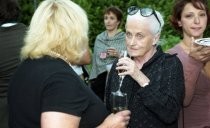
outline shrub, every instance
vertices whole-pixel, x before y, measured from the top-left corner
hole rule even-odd
[[[163,14],[165,23],[161,36],[161,44],[164,50],[166,50],[174,45],[179,42],[180,38],[181,38],[179,34],[175,31],[172,28],[169,22],[169,18],[172,10],[172,7],[174,0],[169,1],[163,0],[72,0],[77,3],[86,10],[89,19],[90,29],[89,33],[90,41],[90,47],[93,48],[95,39],[97,34],[98,34],[105,30],[105,29],[103,21],[103,12],[105,8],[112,5],[117,6],[124,12],[124,19],[121,27],[124,31],[124,27],[126,12],[127,8],[132,5],[137,5],[140,7],[150,7],[155,9],[159,11]],[[28,25],[35,9],[41,0],[19,0],[20,3],[22,11],[21,22],[22,22]],[[210,28],[209,26],[205,34],[206,37],[210,35]]]

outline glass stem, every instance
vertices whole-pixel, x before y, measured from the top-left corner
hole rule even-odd
[[[119,90],[121,88],[124,77],[125,76],[120,76],[119,83]]]

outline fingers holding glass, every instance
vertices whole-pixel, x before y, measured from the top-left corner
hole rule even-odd
[[[117,54],[119,54],[116,48],[112,47],[111,47],[106,50],[108,51],[106,51],[108,56],[113,57],[111,56],[115,57],[118,57],[119,55]]]

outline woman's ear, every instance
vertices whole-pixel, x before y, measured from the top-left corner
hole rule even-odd
[[[118,21],[117,25],[118,29],[120,27],[120,23],[122,22]]]
[[[182,27],[182,25],[181,21],[178,21],[178,26],[181,27]]]
[[[153,45],[152,43],[153,46],[157,45],[157,43],[160,37],[160,34],[159,34],[155,35],[155,37],[153,39]]]

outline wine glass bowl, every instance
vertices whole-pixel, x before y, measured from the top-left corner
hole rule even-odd
[[[127,100],[127,93],[111,93],[112,105],[112,112],[115,113],[120,112],[118,111],[126,110],[128,105]]]

